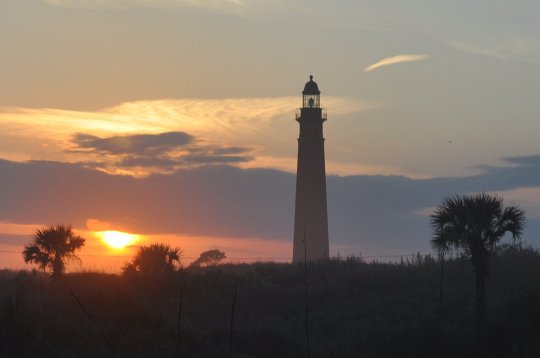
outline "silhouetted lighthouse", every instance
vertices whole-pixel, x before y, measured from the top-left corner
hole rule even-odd
[[[325,165],[323,123],[326,119],[326,111],[320,108],[320,92],[317,84],[313,80],[313,76],[310,76],[310,81],[306,83],[303,93],[303,104],[295,116],[300,125],[300,134],[298,140],[298,153],[297,172],[294,234],[293,253],[293,262],[304,262],[304,253],[307,260],[329,259],[329,249]]]

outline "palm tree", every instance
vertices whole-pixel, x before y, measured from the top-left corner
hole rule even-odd
[[[38,229],[33,237],[32,242],[26,245],[23,252],[23,256],[25,263],[35,263],[43,270],[48,269],[52,271],[53,277],[59,277],[64,272],[65,266],[65,261],[69,259],[78,259],[74,252],[84,246],[85,239],[75,234],[70,225],[56,225],[50,226],[43,229]]]
[[[182,254],[182,250],[178,248],[173,248],[169,245],[158,243],[140,246],[132,261],[125,264],[123,268],[124,273],[128,273],[137,272],[153,274],[160,273],[173,272],[176,267],[180,265],[180,258]]]
[[[434,212],[431,216],[431,223],[434,233],[434,237],[431,241],[433,248],[438,251],[439,255],[443,255],[452,249],[462,250],[472,264],[475,273],[476,295],[476,327],[477,345],[480,346],[482,340],[485,315],[485,288],[486,280],[489,276],[489,257],[496,245],[507,233],[511,234],[514,243],[519,240],[525,224],[525,215],[523,210],[515,206],[504,207],[502,197],[486,193],[480,193],[467,196],[454,196],[445,200]]]

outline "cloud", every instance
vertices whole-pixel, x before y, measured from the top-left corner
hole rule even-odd
[[[29,236],[25,235],[20,235],[6,234],[0,233],[0,245],[16,246],[20,246],[27,243],[28,242]]]
[[[166,152],[187,145],[193,141],[193,136],[183,132],[167,132],[158,134],[145,134],[120,136],[116,136],[105,138],[101,138],[87,134],[76,134],[73,140],[80,150],[90,150],[105,154],[120,154],[147,155],[153,153]]]
[[[208,10],[227,12],[240,15],[245,13],[248,2],[241,0],[38,0],[52,6],[82,9],[120,9],[134,7],[172,8],[189,7],[193,7]]]
[[[289,97],[205,99],[166,99],[126,102],[115,106],[94,111],[80,111],[44,108],[35,109],[21,108],[0,108],[0,134],[5,133],[34,137],[39,136],[60,140],[69,138],[77,132],[101,136],[113,133],[118,135],[142,133],[156,133],[181,130],[196,136],[224,138],[228,142],[233,143],[240,133],[244,136],[267,132],[274,120],[283,116],[294,117],[294,110],[299,104],[299,98],[295,96]],[[324,96],[323,103],[333,116],[338,116],[367,110],[376,107],[375,103],[349,97]]]
[[[385,58],[365,68],[364,72],[369,72],[382,67],[396,64],[401,63],[409,62],[413,62],[427,59],[429,56],[422,54],[405,54],[401,55],[390,57]]]
[[[531,155],[527,156],[520,156],[508,157],[504,157],[503,160],[509,164],[524,167],[533,167],[540,166],[540,155]]]
[[[536,63],[540,63],[540,40],[529,38],[499,38],[484,38],[478,41],[473,40],[455,41],[448,43],[453,47],[461,51],[472,53],[478,55],[484,56],[501,60],[509,60]]]
[[[156,174],[140,178],[109,174],[86,168],[82,165],[40,161],[21,163],[0,160],[0,221],[22,224],[65,222],[84,229],[88,219],[106,221],[129,232],[150,235],[175,235],[229,238],[259,238],[271,240],[291,240],[293,226],[295,178],[293,173],[264,169],[245,169],[224,165],[187,167],[167,174]],[[340,249],[342,254],[361,252],[366,255],[389,254],[406,254],[418,251],[430,252],[429,242],[431,235],[428,215],[444,198],[457,193],[461,194],[485,191],[503,193],[507,202],[523,206],[530,214],[524,238],[539,245],[540,223],[540,156],[507,158],[508,167],[487,168],[479,175],[467,177],[416,179],[399,176],[327,176],[329,226],[331,243]]]
[[[112,172],[119,168],[112,166],[124,160],[123,165],[138,163],[146,165],[145,175],[152,171],[152,157],[157,167],[171,171],[171,165],[176,163],[177,167],[198,161],[202,163],[204,159],[197,157],[202,150],[205,157],[214,156],[223,157],[222,163],[234,162],[251,167],[269,167],[281,169],[295,157],[283,158],[284,153],[295,153],[297,125],[294,121],[294,110],[299,104],[299,97],[268,98],[190,99],[175,100],[171,99],[129,102],[96,111],[79,111],[55,109],[0,108],[0,157],[12,160],[47,160],[73,162],[85,162],[94,168],[93,162],[99,163],[108,162],[100,168]],[[331,111],[332,119],[373,108],[375,104],[354,98],[325,96],[324,105]],[[183,164],[177,161],[182,155],[187,160],[189,154],[191,158]],[[151,151],[157,153],[150,158],[140,158]],[[296,164],[285,166],[294,172]]]
[[[154,175],[137,179],[129,176],[113,175],[85,168],[81,165],[52,162],[36,162],[18,163],[0,160],[0,195],[3,199],[0,203],[0,216],[3,220],[14,223],[45,223],[68,222],[80,228],[85,226],[88,218],[110,222],[131,232],[143,234],[153,233],[158,234],[178,233],[198,236],[288,238],[288,214],[291,210],[295,175],[271,170],[244,170],[227,166],[205,166],[188,169],[165,175]]]
[[[170,173],[182,168],[200,165],[209,165],[239,163],[250,161],[254,158],[248,154],[252,151],[252,147],[242,146],[223,146],[211,144],[206,144],[200,141],[196,141],[193,136],[185,132],[166,132],[157,134],[142,134],[107,137],[103,138],[92,135],[79,133],[74,136],[73,141],[75,147],[67,150],[74,153],[83,153],[85,157],[85,166],[116,174],[130,174],[136,176],[144,176],[155,172]]]
[[[538,205],[540,202],[540,187],[521,187],[519,188],[512,189],[505,191],[501,191],[500,194],[504,197],[507,202],[519,203],[519,205],[526,213],[528,219],[534,218],[535,219],[540,219],[540,205]]]
[[[228,156],[196,155],[190,155],[185,158],[188,163],[199,164],[217,164],[236,163],[248,161],[252,159],[251,157],[233,156]]]

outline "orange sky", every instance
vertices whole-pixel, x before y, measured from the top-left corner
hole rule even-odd
[[[138,235],[131,245],[123,248],[112,248],[104,242],[100,232],[107,230],[125,230],[108,223],[95,220],[88,220],[86,230],[75,230],[76,234],[80,235],[86,239],[85,245],[77,254],[82,262],[69,262],[68,271],[95,270],[109,272],[119,272],[124,263],[132,258],[139,245],[148,245],[154,243],[164,243],[182,249],[182,262],[184,266],[188,265],[204,251],[212,249],[218,249],[227,253],[227,259],[223,262],[234,262],[271,261],[286,262],[291,257],[292,243],[285,241],[272,241],[255,238],[229,238],[171,235]],[[17,246],[0,244],[0,256],[5,267],[25,267],[21,254],[22,248]],[[0,222],[0,232],[7,234],[20,235],[27,237],[27,242],[31,241],[32,236],[39,225],[23,225]]]

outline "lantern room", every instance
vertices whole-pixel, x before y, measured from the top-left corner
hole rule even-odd
[[[313,77],[314,76],[310,75],[310,81],[306,83],[303,92],[302,91],[303,97],[303,108],[320,108],[320,92],[317,83],[313,81]]]

